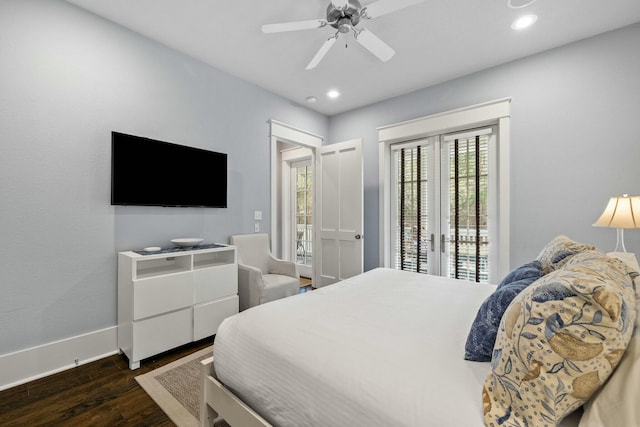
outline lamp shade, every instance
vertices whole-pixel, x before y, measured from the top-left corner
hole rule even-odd
[[[592,225],[597,226],[616,228],[631,229],[640,228],[640,196],[630,196],[626,195],[611,198],[603,213],[597,221]]]

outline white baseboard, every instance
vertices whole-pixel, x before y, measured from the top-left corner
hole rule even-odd
[[[3,355],[0,355],[0,391],[84,364],[118,353],[117,340],[117,326],[104,329],[58,341]]]

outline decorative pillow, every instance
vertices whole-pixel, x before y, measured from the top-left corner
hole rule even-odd
[[[624,263],[597,252],[590,252],[574,256],[570,264],[543,277],[520,293],[511,303],[501,321],[491,363],[491,369],[483,389],[484,420],[487,426],[555,426],[568,414],[583,404],[601,386],[617,365],[630,341],[636,316],[635,297],[630,270]]]
[[[580,421],[579,427],[626,426],[640,426],[640,407],[637,403],[640,396],[640,389],[636,381],[629,381],[629,378],[640,378],[640,315],[636,315],[635,329],[630,342],[616,370],[601,389],[584,406],[584,413]],[[617,258],[624,262],[632,269],[636,271],[640,270],[636,257],[633,253],[613,252],[606,254],[610,257]],[[636,312],[640,313],[640,299],[636,298]]]
[[[532,283],[531,279],[536,280],[544,275],[542,265],[539,260],[534,260],[519,267],[507,274],[505,277],[497,287],[498,290],[505,286],[515,284],[518,282],[528,282],[528,285]]]
[[[472,325],[466,342],[464,359],[472,361],[490,361],[499,325],[505,311],[513,299],[524,289],[536,280],[544,275],[540,262],[536,260],[519,267],[508,274],[498,286],[495,292],[483,302]]]
[[[632,287],[635,288],[633,280],[640,275],[640,274],[634,267],[624,260],[616,257],[607,255],[596,250],[587,250],[572,257],[565,263],[562,269],[572,269],[578,266],[584,269],[593,270],[594,274],[607,274],[610,279],[614,280],[622,276],[626,278],[628,276],[631,280]]]
[[[624,252],[609,252],[606,256],[619,259],[627,264],[631,268],[637,272],[640,272],[640,267],[638,263],[637,259],[634,253]]]
[[[564,235],[558,235],[547,244],[542,250],[536,259],[541,262],[545,274],[557,269],[570,259],[570,257],[578,253],[588,250],[595,250],[594,246],[578,243],[573,241],[568,237]]]
[[[640,316],[636,316],[636,328],[626,351],[616,370],[606,383],[584,407],[584,413],[580,420],[579,427],[628,426],[640,426],[640,406],[638,402],[640,395],[640,389],[636,380],[629,381],[630,377],[634,379],[640,378],[640,349],[639,322]],[[640,305],[637,301],[635,310],[640,311]]]

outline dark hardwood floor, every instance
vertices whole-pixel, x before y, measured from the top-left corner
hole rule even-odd
[[[142,361],[140,368],[134,371],[129,370],[127,358],[123,355],[115,355],[0,392],[0,426],[153,426],[175,426],[170,420],[137,383],[134,377],[145,373],[213,344],[213,337],[178,348]]]
[[[170,420],[137,383],[133,377],[146,373],[213,344],[213,337],[166,352],[142,361],[140,369],[129,371],[127,358],[123,355],[115,355],[0,392],[0,426],[175,426]],[[311,281],[302,277],[300,293],[312,290]]]

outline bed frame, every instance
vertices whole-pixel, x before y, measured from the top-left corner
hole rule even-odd
[[[213,364],[214,356],[201,361],[200,420],[201,427],[215,427],[222,418],[231,426],[254,427],[274,427],[228,389],[217,379]]]

